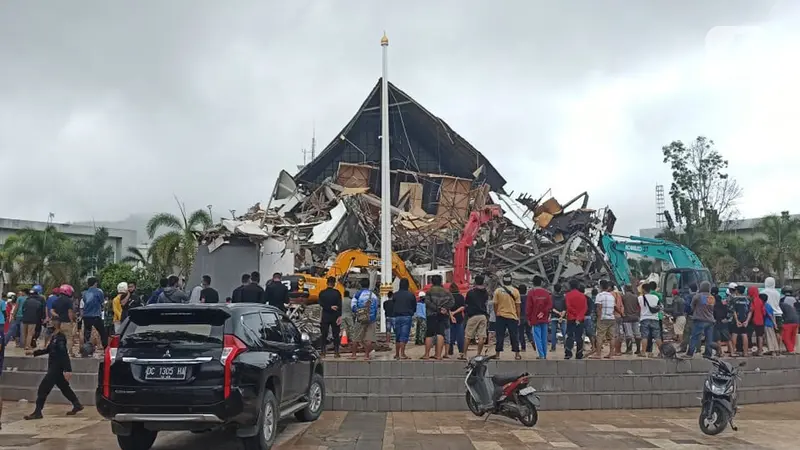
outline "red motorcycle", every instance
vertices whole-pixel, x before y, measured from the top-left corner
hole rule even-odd
[[[487,376],[487,362],[497,357],[480,355],[470,359],[466,367],[467,373],[465,382],[466,388],[466,402],[471,412],[477,416],[500,415],[519,421],[525,426],[530,427],[534,426],[538,420],[538,408],[540,404],[540,399],[534,388],[529,385],[529,373],[522,373],[521,375],[511,374]]]

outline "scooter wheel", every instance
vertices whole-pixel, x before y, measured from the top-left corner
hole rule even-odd
[[[716,435],[725,430],[729,421],[728,412],[718,404],[712,404],[707,414],[700,413],[699,422],[699,426],[702,432],[707,435],[712,436]]]
[[[476,416],[481,417],[483,414],[479,409],[477,402],[472,396],[470,392],[466,391],[465,399],[468,407],[471,412]]]
[[[531,402],[526,399],[522,400],[527,403],[528,414],[523,416],[519,417],[519,421],[526,427],[531,427],[535,426],[538,421],[538,412],[535,406]]]

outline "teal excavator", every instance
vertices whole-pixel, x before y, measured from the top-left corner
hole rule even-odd
[[[604,234],[601,239],[601,244],[605,252],[614,277],[620,286],[631,284],[631,273],[626,254],[635,254],[669,263],[671,268],[661,273],[659,287],[661,292],[669,296],[674,289],[683,290],[693,284],[699,285],[703,280],[715,285],[709,269],[705,268],[697,255],[685,246],[665,240],[634,236],[619,236],[608,234]]]

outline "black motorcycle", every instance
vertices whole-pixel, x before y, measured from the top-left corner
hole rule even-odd
[[[702,432],[707,435],[716,435],[723,432],[729,423],[732,430],[737,431],[737,428],[732,421],[738,411],[737,400],[738,395],[737,384],[740,379],[739,367],[745,366],[747,362],[742,362],[736,367],[714,356],[705,358],[711,361],[713,366],[705,380],[702,397],[702,407],[699,419],[699,426]]]
[[[529,373],[487,376],[487,362],[497,357],[480,355],[470,359],[466,367],[467,374],[465,382],[466,388],[466,402],[471,412],[479,417],[485,415],[487,419],[492,414],[505,416],[518,421],[528,427],[534,426],[538,420],[538,413],[537,409],[540,404],[540,399],[533,387],[529,385]]]

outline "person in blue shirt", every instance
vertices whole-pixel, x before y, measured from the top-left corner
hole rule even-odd
[[[375,293],[369,289],[369,279],[361,279],[361,289],[355,295],[352,300],[351,307],[355,322],[358,322],[359,335],[354,337],[354,343],[359,342],[363,345],[365,353],[365,360],[369,360],[373,345],[376,339],[376,324],[378,317],[379,306],[380,300]],[[368,314],[364,321],[360,321],[358,311],[368,307]],[[353,351],[351,359],[356,359],[358,346],[353,345]]]
[[[103,323],[102,314],[103,305],[105,296],[103,292],[98,286],[98,280],[94,277],[90,277],[87,281],[88,288],[83,294],[83,309],[82,316],[83,322],[84,342],[91,342],[92,327],[97,330],[100,336],[102,345],[104,349],[107,347],[108,337]]]
[[[425,337],[427,329],[426,310],[424,299],[425,295],[425,291],[420,291],[418,295],[419,297],[416,304],[416,311],[413,320],[415,324],[415,345],[424,345]]]

